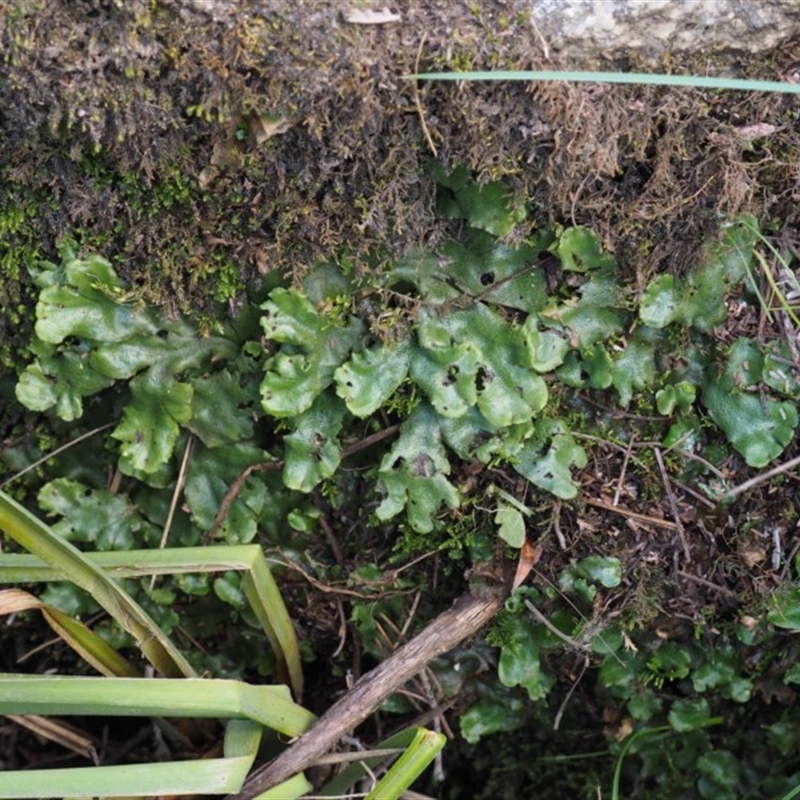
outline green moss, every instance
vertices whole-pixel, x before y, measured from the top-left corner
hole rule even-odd
[[[31,311],[33,304],[27,281],[27,269],[41,258],[37,218],[50,204],[35,192],[8,179],[6,169],[0,190],[0,366],[15,373],[21,366],[20,358],[23,343],[27,342],[33,322]]]

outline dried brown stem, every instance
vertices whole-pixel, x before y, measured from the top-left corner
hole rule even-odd
[[[238,495],[244,483],[253,472],[263,470],[275,470],[283,468],[283,461],[266,461],[253,464],[244,469],[229,488],[224,497],[214,521],[211,526],[205,533],[203,537],[203,543],[208,544],[213,538],[219,529],[226,516],[231,505]]]
[[[676,526],[682,545],[686,562],[691,563],[691,555],[687,537],[684,529],[675,497],[672,489],[670,480],[659,448],[654,448],[654,453],[663,481],[669,505],[673,515]]]
[[[375,712],[382,702],[422,670],[433,660],[483,628],[502,607],[507,591],[506,586],[498,586],[496,591],[480,597],[469,594],[462,595],[451,608],[432,621],[425,629],[362,678],[316,722],[314,726],[278,757],[258,770],[249,777],[239,793],[228,796],[227,800],[249,800],[306,769],[335,746],[336,742]]]

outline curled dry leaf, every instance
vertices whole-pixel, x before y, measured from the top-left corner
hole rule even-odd
[[[526,539],[521,549],[516,572],[512,586],[512,591],[517,589],[526,579],[532,569],[538,562],[541,556],[542,548]]]

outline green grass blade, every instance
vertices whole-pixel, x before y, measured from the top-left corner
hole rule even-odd
[[[57,798],[81,796],[97,797],[157,797],[180,794],[197,794],[201,795],[234,793],[238,791],[251,767],[253,758],[245,756],[229,758],[162,763],[45,770],[41,771],[17,771],[3,772],[0,784],[0,800],[25,800],[29,798]]]
[[[289,615],[280,592],[261,549],[256,547],[251,567],[245,574],[242,581],[242,588],[252,609],[265,631],[276,655],[281,656],[296,698],[301,699],[303,690],[303,674],[298,641]]]
[[[103,675],[110,676],[140,677],[140,673],[133,665],[103,639],[81,622],[42,602],[31,593],[18,589],[0,590],[0,615],[32,610],[39,610],[53,631],[88,663]]]
[[[398,758],[385,777],[375,786],[371,795],[380,800],[386,800],[390,797],[399,797],[429,764],[444,745],[445,737],[422,728],[407,728],[383,741],[371,752],[387,751],[393,754],[389,758]],[[367,769],[373,770],[387,761],[387,755],[368,755],[350,765],[316,793],[322,797],[339,797],[344,795],[356,782],[367,774]],[[397,749],[405,750],[397,757]],[[383,782],[392,775],[387,784]]]
[[[290,737],[298,736],[309,728],[316,719],[313,714],[292,701],[288,688],[281,685],[252,685],[233,680],[189,679],[100,678],[77,676],[55,676],[0,674],[0,714],[45,714],[117,716],[167,716],[201,718],[247,719],[273,729]]]
[[[430,764],[443,747],[446,740],[443,734],[421,728],[418,728],[406,750],[377,784],[367,796],[367,800],[397,800]]]
[[[241,788],[258,752],[262,731],[261,723],[235,717],[227,725],[223,748],[224,758],[166,763],[17,772],[5,772],[0,783],[0,800],[50,797],[125,798],[191,794],[236,794]],[[157,712],[178,716],[205,716],[205,710],[225,712],[221,716],[237,715],[241,709],[234,708],[237,702],[246,706],[257,693],[261,716],[288,702],[292,705],[286,687],[253,687],[239,683],[239,690],[230,692],[232,681],[168,680],[147,680],[125,681],[121,687],[123,692],[109,705],[109,690],[120,686],[120,680],[63,678],[47,685],[42,684],[41,676],[0,676],[0,709],[3,709],[3,683],[10,694],[26,696],[30,686],[36,696],[54,693],[57,699],[71,694],[70,687],[83,684],[80,694],[88,694],[87,713],[113,715],[120,714],[120,700],[131,691],[136,695],[150,694],[147,702],[167,702],[173,705],[159,707]],[[310,791],[311,785],[301,773],[263,795],[266,800],[292,800]],[[296,735],[306,729],[314,718],[304,709],[296,708],[291,712],[296,721],[304,719],[303,725],[283,726],[287,735]],[[144,684],[166,684],[166,692],[144,691],[140,687]],[[200,684],[213,684],[212,692],[205,692]],[[129,704],[124,704],[123,716],[130,710]],[[6,677],[23,679],[5,682]],[[227,710],[217,707],[231,703]]]
[[[257,723],[247,720],[233,719],[227,725],[223,745],[224,756],[229,758],[250,755],[255,760],[262,737],[262,727]]]
[[[296,698],[302,697],[303,681],[302,665],[297,639],[290,617],[261,548],[257,544],[228,546],[173,548],[161,550],[85,553],[85,557],[108,574],[116,578],[138,577],[159,574],[175,574],[237,570],[245,573],[241,587],[264,630],[277,657],[279,670],[285,671]],[[0,583],[45,582],[62,578],[62,573],[36,556],[15,554],[0,556]]]
[[[794,312],[795,311],[778,285],[764,256],[757,251],[754,251],[754,256],[759,263],[763,273],[781,307],[784,311],[791,319],[795,326],[800,327],[800,320]],[[770,310],[758,292],[759,298],[768,315]]]
[[[310,792],[313,788],[312,784],[301,773],[257,796],[254,800],[294,800]]]
[[[115,578],[127,578],[154,575],[235,570],[245,571],[251,567],[254,551],[262,552],[257,545],[223,545],[221,546],[173,548],[158,550],[110,551],[81,553],[93,563]],[[63,578],[63,574],[55,567],[36,556],[23,554],[0,555],[0,583],[45,582]]]
[[[70,797],[76,800],[101,797],[122,800],[135,797],[192,794],[222,794],[239,791],[257,755],[262,733],[261,725],[245,720],[233,720],[227,724],[224,742],[224,757],[220,759],[110,767],[77,768],[24,772],[5,772],[0,783],[0,798]],[[306,792],[312,787],[305,781],[302,792]]]
[[[611,798],[614,800],[620,800],[620,787],[622,767],[628,751],[633,744],[640,739],[646,736],[652,736],[657,734],[668,735],[672,728],[668,725],[655,728],[649,728],[637,731],[627,738],[624,742],[617,757],[613,777]]]
[[[145,656],[161,674],[167,677],[196,676],[193,668],[152,619],[123,589],[100,568],[70,543],[55,534],[34,515],[4,493],[0,491],[0,529],[21,546],[56,569],[60,578],[71,581],[89,593],[134,639]]]
[[[591,82],[663,86],[744,91],[776,92],[794,94],[800,93],[800,85],[774,81],[719,78],[706,76],[580,71],[501,71],[490,71],[426,73],[403,76],[407,79],[419,80],[470,81],[556,81]]]
[[[800,795],[800,785],[799,785],[792,790],[791,790],[782,797],[781,800],[793,800]]]
[[[52,606],[43,605],[41,611],[50,626],[58,636],[96,670],[107,677],[138,677],[142,674],[133,664],[103,639],[85,625]]]

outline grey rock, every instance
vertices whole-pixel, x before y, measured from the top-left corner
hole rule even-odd
[[[666,51],[678,52],[690,50],[726,53],[767,51],[800,32],[800,2],[796,0],[532,0],[533,19],[543,42],[550,50],[566,56],[576,67],[631,50],[646,59],[653,60]]]

